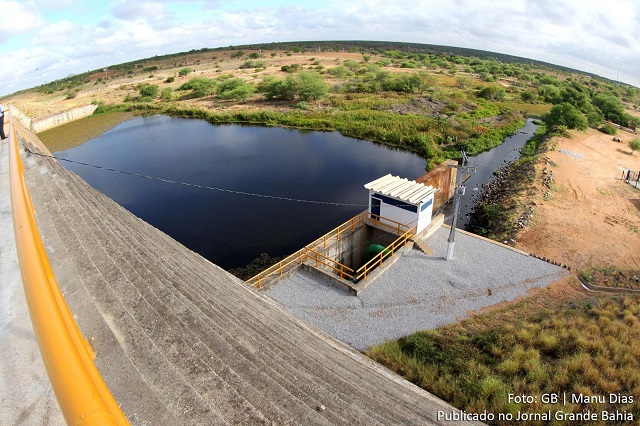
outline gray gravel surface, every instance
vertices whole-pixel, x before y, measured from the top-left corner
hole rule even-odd
[[[302,318],[359,350],[421,330],[436,328],[468,316],[469,311],[474,311],[505,301],[509,301],[525,295],[528,290],[535,287],[544,287],[568,274],[565,269],[469,235],[457,233],[453,260],[444,260],[449,229],[442,227],[433,234],[427,242],[433,248],[433,255],[428,256],[417,250],[411,250],[374,281],[360,296],[356,297],[310,273],[301,270],[267,291],[267,295]]]

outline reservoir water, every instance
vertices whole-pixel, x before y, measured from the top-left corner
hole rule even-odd
[[[426,161],[416,155],[368,142],[345,137],[336,132],[315,132],[290,129],[235,125],[211,125],[203,120],[181,119],[164,116],[138,117],[121,124],[97,138],[69,150],[56,152],[57,157],[154,177],[238,192],[228,192],[169,183],[61,161],[62,165],[75,172],[91,185],[130,211],[218,265],[226,269],[243,266],[264,252],[272,256],[288,255],[367,208],[368,194],[363,185],[388,173],[414,179],[425,172]],[[238,194],[242,192],[323,202],[357,204],[345,206],[293,201]]]

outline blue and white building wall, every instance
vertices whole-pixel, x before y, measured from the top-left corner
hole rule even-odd
[[[365,188],[369,190],[369,212],[382,217],[381,221],[385,222],[384,218],[405,224],[411,227],[416,227],[417,234],[429,225],[433,212],[434,195],[438,189],[429,186],[388,174],[365,185]],[[388,225],[395,226],[393,222],[387,221]]]

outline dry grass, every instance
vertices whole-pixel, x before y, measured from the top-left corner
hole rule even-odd
[[[476,316],[461,323],[419,333],[372,348],[366,354],[393,369],[420,386],[468,412],[514,413],[518,412],[537,413],[560,410],[570,412],[628,411],[637,419],[640,414],[640,372],[638,365],[640,346],[635,344],[640,338],[640,297],[593,295],[580,290],[573,278],[512,305]],[[631,403],[601,403],[571,404],[571,394],[596,395],[609,398],[609,394],[633,395],[635,401]],[[567,394],[568,405],[543,403],[541,396],[547,393]],[[508,400],[508,394],[535,396],[534,404],[517,404]],[[518,424],[548,424],[538,420]],[[509,424],[513,422],[495,422],[493,424]],[[604,420],[591,424],[606,424]]]
[[[551,110],[552,106],[551,104],[530,104],[526,103],[506,102],[499,102],[497,103],[500,107],[512,109],[516,111],[520,111],[527,114],[535,116],[540,116],[547,112]]]

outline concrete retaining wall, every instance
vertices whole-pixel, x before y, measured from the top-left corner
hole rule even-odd
[[[39,133],[43,131],[47,130],[72,121],[92,115],[98,105],[88,105],[76,108],[50,116],[34,120],[33,121],[32,128],[35,133]]]
[[[25,128],[34,133],[38,133],[78,119],[86,117],[93,114],[97,107],[97,105],[88,105],[76,108],[63,112],[48,116],[33,119],[29,117],[21,111],[15,106],[11,104],[11,108],[13,116],[20,121]]]

